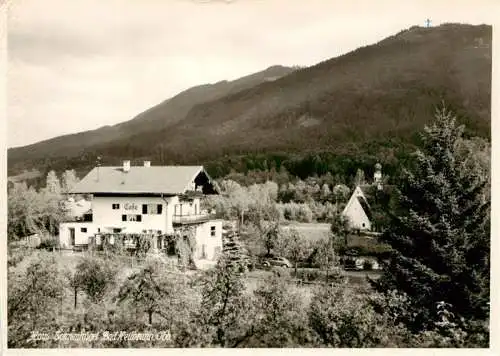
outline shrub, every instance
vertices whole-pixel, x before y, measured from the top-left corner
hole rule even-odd
[[[371,260],[365,259],[363,262],[363,270],[372,270],[373,268],[373,264]]]
[[[313,218],[313,213],[309,205],[305,204],[301,204],[299,207],[299,210],[297,215],[297,219],[299,222],[303,222],[308,223],[312,222]]]
[[[43,239],[39,245],[38,244],[37,249],[45,249],[50,251],[54,249],[59,247],[59,245],[58,241],[54,238],[45,238],[47,239]]]
[[[325,274],[323,271],[317,270],[303,270],[301,274],[299,274],[299,276],[301,275],[301,279],[305,281],[316,281],[321,279],[324,278]]]
[[[395,347],[399,342],[400,336],[398,330],[382,316],[376,312],[364,297],[356,293],[353,289],[340,284],[332,286],[324,286],[316,291],[311,302],[309,313],[309,323],[311,327],[317,334],[323,346],[332,347]]]
[[[392,250],[389,245],[377,243],[375,244],[358,244],[345,246],[345,244],[336,244],[335,248],[336,252],[340,255],[370,256],[375,257],[382,259],[388,258],[390,255]]]

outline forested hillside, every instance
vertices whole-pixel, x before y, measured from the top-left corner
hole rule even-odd
[[[172,99],[139,115],[135,120],[99,131],[61,137],[26,147],[9,150],[9,174],[16,174],[24,169],[39,168],[44,173],[51,169],[58,171],[74,167],[81,176],[93,167],[97,156],[101,156],[103,164],[120,164],[121,159],[152,160],[154,164],[204,164],[213,176],[223,176],[233,169],[244,172],[256,169],[280,169],[282,164],[290,171],[301,176],[329,172],[352,176],[358,167],[366,169],[379,160],[391,172],[418,141],[417,134],[433,115],[436,106],[443,101],[467,127],[466,135],[490,137],[491,67],[491,26],[447,24],[433,28],[413,27],[372,45],[271,80],[258,79],[240,84],[218,83],[225,88],[220,91],[213,86],[192,89]],[[290,69],[274,67],[269,70],[284,74]],[[102,138],[94,142],[94,135]]]

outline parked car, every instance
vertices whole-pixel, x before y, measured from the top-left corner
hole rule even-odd
[[[275,257],[271,258],[268,258],[263,261],[262,265],[265,266],[269,267],[270,266],[277,266],[281,267],[290,268],[292,267],[292,264],[286,258],[282,257]]]

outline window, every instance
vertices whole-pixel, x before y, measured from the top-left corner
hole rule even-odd
[[[162,239],[159,235],[157,238],[157,247],[158,249],[162,249]]]
[[[181,204],[176,204],[174,207],[174,214],[175,216],[179,216],[183,214],[182,213]]]
[[[127,215],[122,215],[122,221],[127,222],[125,221],[132,222],[141,222],[142,220],[142,216],[140,215],[133,214],[129,214]]]
[[[120,204],[116,203],[114,203],[113,205],[112,203],[112,208],[113,210],[117,210],[120,209]]]
[[[142,214],[162,214],[162,204],[143,204],[142,207]]]
[[[120,233],[121,232],[121,228],[113,228],[113,233]]]
[[[211,235],[212,237],[216,236],[216,228],[215,226],[211,226]]]
[[[87,232],[87,228],[81,228],[81,232],[84,233],[86,233]]]

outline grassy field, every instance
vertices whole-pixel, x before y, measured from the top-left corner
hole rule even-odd
[[[303,237],[311,241],[328,240],[330,233],[330,224],[324,223],[294,223],[282,226],[284,230],[293,229],[297,230]]]

